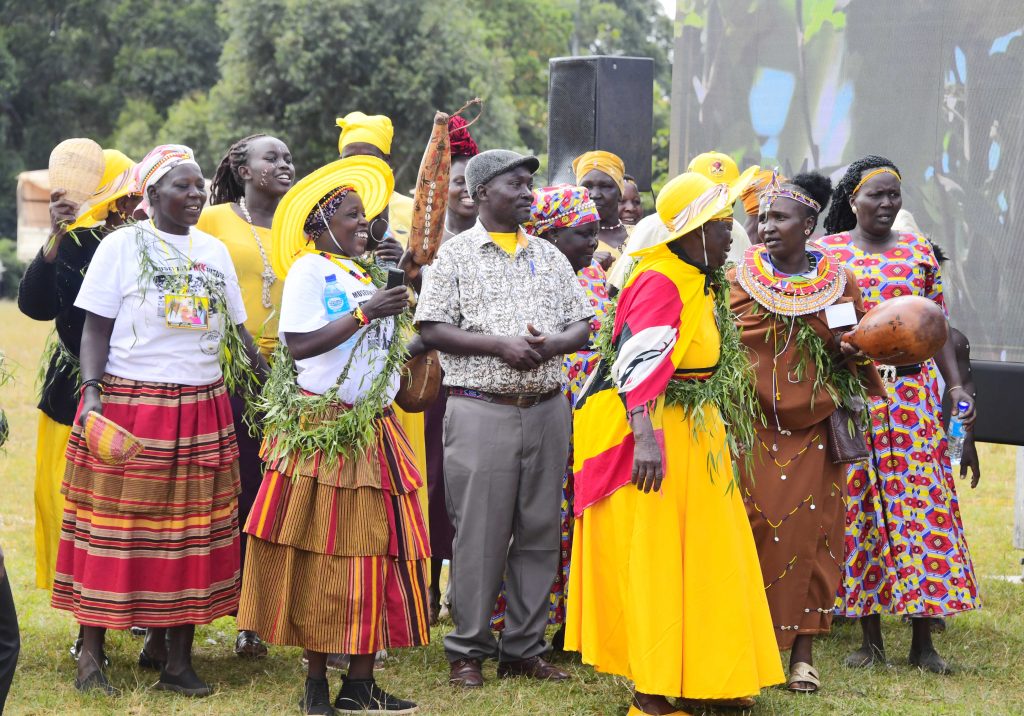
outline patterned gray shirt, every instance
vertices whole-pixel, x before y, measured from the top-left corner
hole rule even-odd
[[[557,333],[573,322],[590,318],[593,310],[568,261],[561,252],[547,241],[527,235],[527,246],[518,246],[512,257],[491,239],[486,229],[478,221],[476,226],[444,242],[425,277],[415,315],[416,321],[449,323],[472,333],[507,336],[526,335],[528,322],[545,334]],[[444,385],[475,389],[499,394],[547,392],[564,384],[560,357],[549,359],[536,369],[525,371],[514,369],[500,359],[492,356],[459,356],[441,352],[440,357],[445,373]]]

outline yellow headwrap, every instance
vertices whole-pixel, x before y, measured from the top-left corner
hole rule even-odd
[[[621,158],[610,152],[599,150],[583,153],[573,161],[572,166],[576,176],[576,184],[580,184],[583,177],[590,171],[596,169],[608,175],[617,185],[622,193],[625,189],[624,177],[625,173],[625,165]]]
[[[367,143],[376,147],[385,155],[390,155],[394,132],[392,123],[389,117],[382,115],[369,116],[361,112],[356,111],[348,113],[345,117],[336,119],[336,124],[342,131],[338,143],[339,155],[343,152],[345,146],[352,143]]]
[[[79,206],[76,220],[68,228],[72,230],[86,226],[94,226],[105,220],[117,200],[124,196],[141,191],[134,180],[135,163],[123,153],[115,149],[103,149],[105,168],[100,183],[92,197]]]

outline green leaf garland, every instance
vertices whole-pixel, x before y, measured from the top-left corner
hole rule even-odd
[[[710,405],[717,407],[725,426],[726,442],[732,458],[733,471],[730,489],[739,485],[739,458],[750,453],[756,440],[755,422],[765,423],[757,396],[755,385],[756,378],[748,353],[741,340],[741,334],[729,305],[730,289],[723,266],[712,274],[711,281],[714,292],[714,313],[721,337],[720,359],[716,369],[710,378],[704,381],[688,381],[670,380],[665,393],[666,406],[680,406],[688,419],[692,420],[694,437],[707,430],[704,415],[704,407]],[[595,348],[602,357],[600,369],[609,370],[617,355],[617,347],[612,340],[617,302],[612,302],[595,342]],[[708,469],[713,482],[720,469],[721,454],[708,454]]]
[[[376,440],[376,421],[387,402],[385,397],[395,374],[401,371],[408,357],[406,342],[403,337],[412,329],[412,313],[407,310],[396,317],[395,329],[387,351],[384,368],[372,378],[366,394],[351,409],[341,410],[336,390],[347,378],[358,350],[370,332],[364,331],[353,347],[349,359],[332,389],[321,395],[307,395],[298,387],[294,360],[284,343],[279,344],[275,352],[270,375],[259,398],[254,403],[255,411],[262,413],[261,421],[265,434],[274,438],[274,449],[267,459],[274,460],[290,455],[308,458],[319,452],[327,464],[335,463],[340,456],[351,458],[365,452]],[[386,284],[386,274],[371,261],[357,261],[357,264],[369,273],[378,288]]]

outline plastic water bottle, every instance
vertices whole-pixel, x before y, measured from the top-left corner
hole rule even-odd
[[[333,321],[341,317],[348,309],[347,295],[337,282],[337,276],[333,274],[326,277],[326,283],[323,294],[323,300],[326,311],[326,317],[328,321]]]
[[[957,414],[952,416],[949,422],[949,427],[947,437],[947,454],[950,459],[951,466],[958,466],[961,462],[964,444],[966,436],[966,428],[960,416],[969,408],[969,404],[964,401],[957,402]]]

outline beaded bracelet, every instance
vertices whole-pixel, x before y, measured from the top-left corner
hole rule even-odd
[[[91,386],[96,388],[102,395],[104,392],[104,386],[102,380],[98,379],[88,379],[90,380],[83,381],[79,389],[79,394],[80,396],[84,393],[85,389]]]
[[[370,324],[370,320],[365,314],[360,307],[356,307],[350,312],[360,326],[366,326]]]

